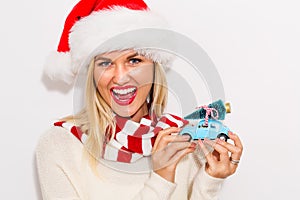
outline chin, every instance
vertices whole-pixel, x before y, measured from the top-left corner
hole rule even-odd
[[[114,113],[118,115],[118,116],[125,117],[130,117],[134,115],[138,110],[136,107],[136,109],[132,108],[128,108],[128,106],[125,107],[121,106],[122,107],[118,106],[115,105],[113,108]]]

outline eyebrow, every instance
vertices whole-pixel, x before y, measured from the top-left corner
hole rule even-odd
[[[111,59],[99,56],[96,56],[94,61],[101,60],[107,61],[111,62]]]
[[[129,59],[138,55],[140,55],[138,53],[134,53],[134,54],[128,56],[127,59]]]
[[[109,58],[98,56],[96,56],[95,59],[95,61],[100,60],[109,61],[107,62],[111,62],[113,61]],[[134,54],[128,56],[126,59],[129,59],[138,55],[140,55],[138,53],[134,53]]]

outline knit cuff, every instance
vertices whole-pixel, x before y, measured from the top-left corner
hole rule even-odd
[[[216,178],[209,175],[205,170],[205,166],[202,166],[200,170],[198,175],[195,180],[195,183],[193,184],[197,185],[197,188],[201,188],[202,194],[209,194],[210,197],[217,197],[223,183],[225,179],[221,178]]]
[[[156,193],[159,200],[165,200],[170,199],[171,196],[175,189],[177,185],[176,183],[173,183],[166,180],[156,173],[152,171],[148,180],[145,184],[145,186],[147,186]]]

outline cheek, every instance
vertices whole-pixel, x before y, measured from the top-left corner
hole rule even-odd
[[[110,79],[108,74],[106,73],[104,72],[106,71],[100,70],[98,68],[98,71],[95,67],[94,74],[94,80],[96,85],[99,92],[102,96],[105,96],[104,92],[110,92],[108,91],[107,91],[107,87],[109,83]]]
[[[103,73],[102,70],[100,70],[95,67],[93,75],[95,83],[96,83],[97,86],[99,82],[99,80],[101,77]]]
[[[140,87],[152,85],[153,81],[154,68],[153,64],[148,64],[150,65],[141,66],[135,69],[130,72],[130,76],[134,78]]]

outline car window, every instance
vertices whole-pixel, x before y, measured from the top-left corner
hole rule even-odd
[[[216,130],[214,131],[218,131],[220,127],[219,124],[215,123],[211,123],[210,126],[210,128]]]

